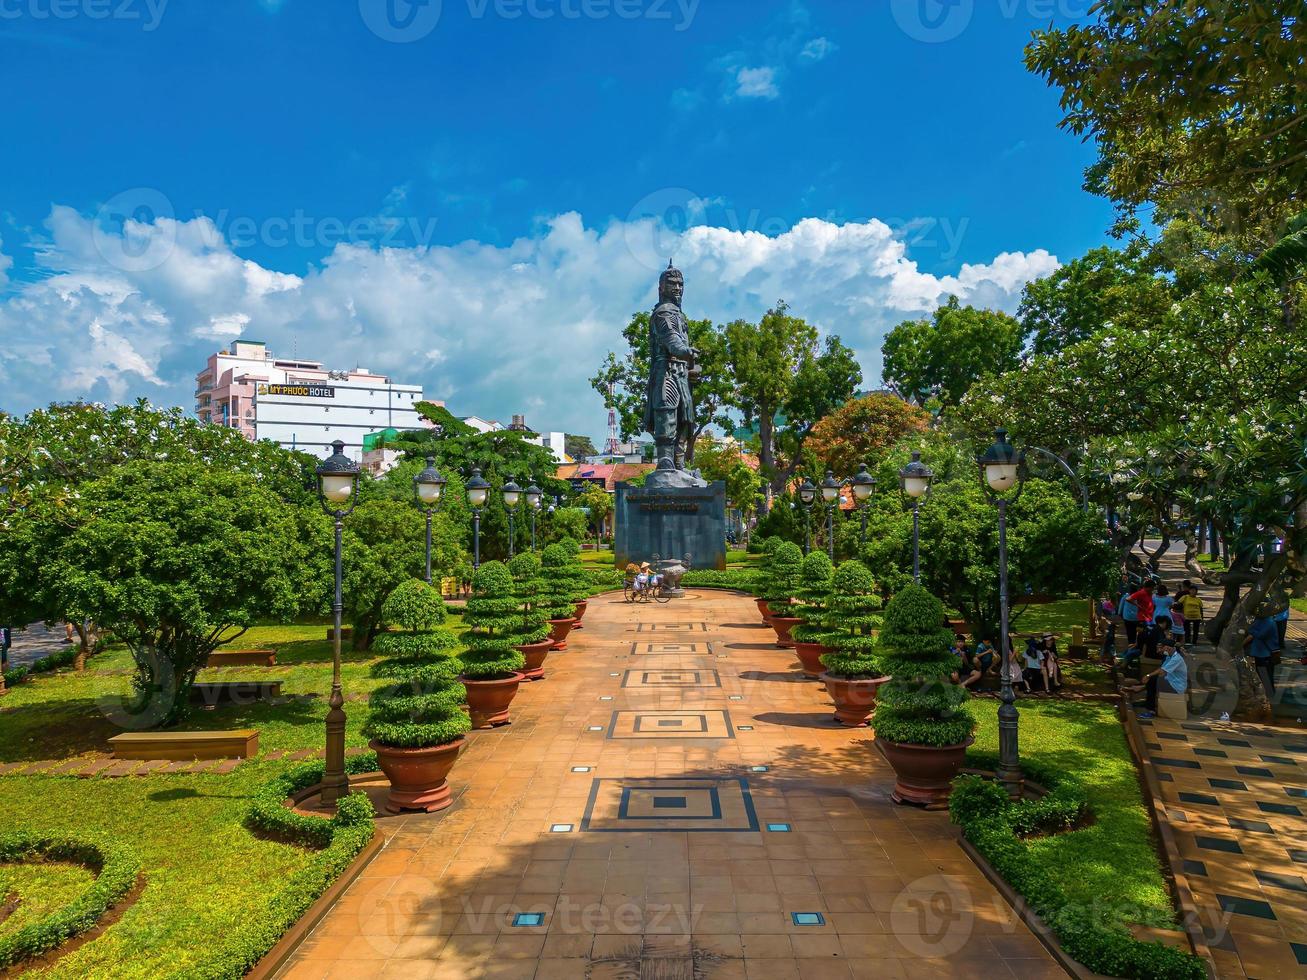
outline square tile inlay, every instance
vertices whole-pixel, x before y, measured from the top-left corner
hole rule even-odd
[[[718,710],[703,711],[685,710],[628,710],[614,712],[608,730],[608,739],[727,738],[734,738],[730,717],[726,711]]]
[[[1206,836],[1195,836],[1195,842],[1198,847],[1204,849],[1229,853],[1242,854],[1242,849],[1238,842],[1231,839]]]
[[[637,633],[699,633],[709,631],[706,622],[689,622],[655,623],[642,622],[637,625]]]
[[[704,656],[712,654],[711,644],[699,642],[660,643],[644,642],[636,642],[631,645],[630,655],[635,656],[658,656],[662,655],[683,656]]]
[[[791,914],[793,923],[797,926],[820,926],[825,925],[825,919],[823,914],[819,912],[795,912]]]
[[[739,778],[687,777],[594,779],[581,828],[585,832],[757,832],[759,825],[747,780]]]
[[[659,670],[627,670],[622,681],[622,688],[648,689],[653,688],[721,688],[720,676],[716,670],[696,669],[677,669]]]
[[[1222,910],[1226,912],[1271,920],[1275,920],[1276,916],[1270,905],[1264,901],[1233,896],[1223,895],[1218,893],[1216,897]]]

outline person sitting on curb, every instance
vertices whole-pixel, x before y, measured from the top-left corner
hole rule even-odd
[[[1042,681],[1044,693],[1050,693],[1049,678],[1041,642],[1033,638],[1028,638],[1023,656],[1023,678],[1028,690],[1037,679]]]
[[[1043,653],[1044,671],[1051,690],[1060,690],[1063,685],[1059,655],[1057,649],[1055,634],[1047,633],[1042,636],[1041,649]]]
[[[1136,702],[1136,707],[1144,708],[1137,714],[1140,719],[1152,718],[1156,715],[1159,693],[1186,694],[1188,685],[1187,664],[1182,649],[1168,638],[1162,645],[1163,661],[1160,667],[1146,675],[1142,685],[1123,685],[1123,690],[1136,694],[1141,690],[1145,691],[1145,702]]]

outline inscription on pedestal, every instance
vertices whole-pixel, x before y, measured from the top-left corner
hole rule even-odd
[[[628,564],[654,560],[653,556],[680,559],[689,553],[692,569],[725,569],[726,504],[724,482],[718,481],[706,487],[657,488],[631,487],[623,483],[617,485],[615,502],[616,534],[615,552],[617,566],[622,569]]]

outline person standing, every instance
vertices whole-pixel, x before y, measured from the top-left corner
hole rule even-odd
[[[1203,603],[1196,587],[1190,585],[1179,600],[1179,605],[1185,621],[1185,641],[1187,645],[1197,645],[1199,641],[1200,631],[1204,615]]]
[[[1258,616],[1254,621],[1245,640],[1249,655],[1253,659],[1256,672],[1261,680],[1268,699],[1273,704],[1275,700],[1274,655],[1280,649],[1277,628],[1272,618],[1267,616]]]

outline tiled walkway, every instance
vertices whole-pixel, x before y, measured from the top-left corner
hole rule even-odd
[[[1307,977],[1307,815],[1307,731],[1201,719],[1183,723],[1158,718],[1140,722],[1149,756],[1158,776],[1170,824],[1178,843],[1184,871],[1197,904],[1220,977]]]
[[[627,606],[618,595],[591,601],[584,629],[546,663],[547,680],[524,687],[513,706],[514,725],[473,735],[451,778],[459,802],[444,813],[381,820],[388,846],[344,895],[282,973],[295,978],[347,977],[692,980],[932,976],[1001,978],[1065,975],[959,849],[945,815],[897,807],[888,799],[893,777],[864,732],[832,724],[832,707],[817,683],[798,681],[793,655],[775,648],[750,599],[709,592],[665,605]]]

